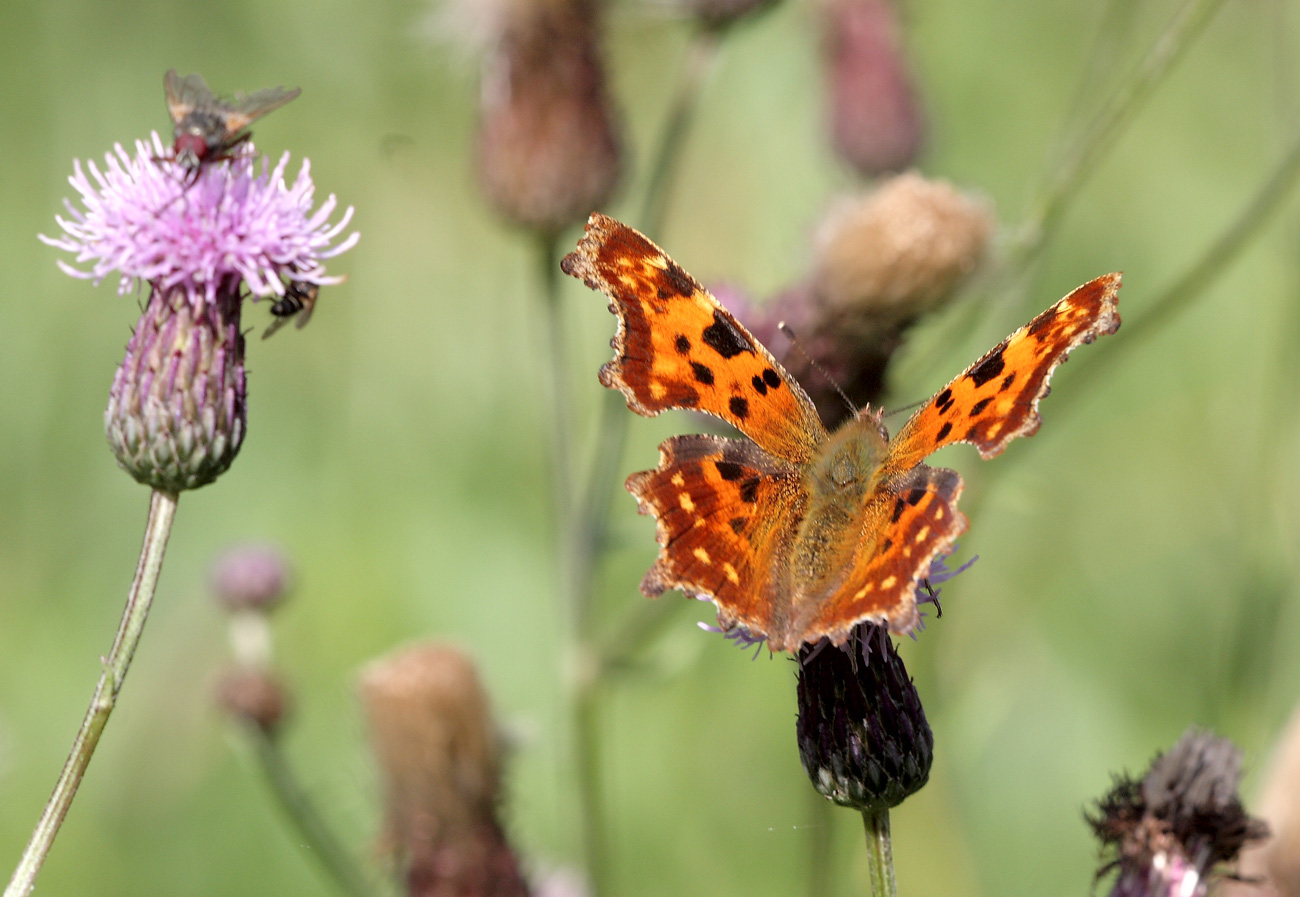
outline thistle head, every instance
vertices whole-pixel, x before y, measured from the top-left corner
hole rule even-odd
[[[121,466],[142,484],[173,493],[207,484],[228,469],[243,442],[246,426],[244,344],[240,326],[244,298],[283,297],[287,283],[329,284],[340,279],[326,275],[324,260],[350,249],[360,237],[355,231],[337,242],[353,215],[350,207],[336,224],[328,221],[338,205],[333,195],[313,211],[315,189],[306,160],[292,184],[285,182],[288,154],[273,168],[250,147],[234,158],[207,163],[190,172],[167,157],[167,150],[156,133],[150,142],[138,141],[133,155],[118,145],[102,167],[77,161],[70,181],[81,203],[65,203],[69,215],[56,217],[63,234],[40,240],[75,255],[72,265],[59,259],[59,267],[72,276],[98,282],[116,272],[120,294],[145,286],[149,293],[112,385],[106,417],[107,438]]]

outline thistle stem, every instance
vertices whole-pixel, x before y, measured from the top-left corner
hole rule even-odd
[[[1027,265],[1041,250],[1068,204],[1125,127],[1132,121],[1141,107],[1222,5],[1223,0],[1186,0],[1146,53],[1131,77],[1125,80],[1084,130],[1081,136],[1064,155],[1031,205],[1022,229],[1021,262]]]
[[[36,877],[64,820],[117,699],[142,633],[151,605],[178,502],[178,495],[157,490],[152,493],[144,539],[135,575],[111,650],[103,662],[102,672],[84,718],[57,782],[3,897],[26,897],[34,887]]]
[[[896,883],[892,855],[889,814],[887,809],[876,812],[864,811],[863,815],[865,827],[871,884],[873,897],[897,897]]]
[[[703,28],[695,33],[680,71],[679,80],[653,157],[646,191],[637,224],[653,239],[659,238],[690,127],[718,52],[721,33]],[[623,394],[611,389],[601,402],[597,446],[581,508],[581,530],[575,561],[579,589],[590,592],[595,557],[608,542],[610,510],[624,448],[630,417]],[[619,637],[607,644],[600,657],[614,666],[619,666],[661,628],[660,624],[685,604],[663,600],[631,612],[643,626],[619,628]]]
[[[301,838],[304,845],[333,879],[341,891],[351,897],[373,897],[375,888],[329,828],[296,778],[277,741],[255,725],[245,724],[241,726],[254,749],[263,774],[285,817]]]

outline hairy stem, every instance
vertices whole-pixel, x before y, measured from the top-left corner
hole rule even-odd
[[[897,893],[892,854],[889,814],[888,809],[875,812],[864,811],[863,815],[866,832],[866,839],[869,862],[869,872],[873,897],[897,897]]]
[[[57,782],[3,897],[25,897],[33,890],[36,877],[64,820],[117,699],[141,636],[151,605],[178,502],[177,494],[153,491],[143,543],[135,575],[111,650],[103,662],[103,668],[88,708]]]
[[[245,724],[241,727],[254,749],[263,774],[285,817],[301,839],[302,843],[333,879],[341,891],[351,897],[372,897],[376,889],[328,827],[294,774],[278,743],[255,725]]]

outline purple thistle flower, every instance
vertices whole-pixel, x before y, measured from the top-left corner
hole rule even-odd
[[[88,272],[59,260],[60,269],[72,276],[100,282],[113,271],[120,271],[119,293],[127,293],[143,281],[168,294],[182,288],[195,309],[244,282],[254,296],[284,295],[284,280],[327,285],[342,279],[326,276],[323,261],[350,249],[360,238],[355,230],[336,246],[330,246],[349,224],[354,210],[349,206],[337,224],[328,223],[338,203],[333,194],[313,213],[315,187],[305,159],[292,186],[285,182],[288,152],[269,173],[266,157],[256,158],[252,149],[225,164],[202,165],[196,178],[176,164],[163,160],[168,150],[155,132],[150,142],[137,141],[134,157],[119,144],[105,159],[105,168],[76,161],[69,182],[80,195],[83,209],[64,201],[70,217],[56,219],[65,234],[57,238],[39,236],[44,243],[76,254],[77,264],[92,263]]]
[[[134,157],[119,144],[105,158],[105,167],[75,162],[71,184],[80,196],[81,207],[65,200],[68,217],[56,217],[63,234],[56,238],[40,235],[42,242],[75,254],[75,265],[59,260],[59,267],[71,276],[99,282],[116,270],[121,294],[147,283],[151,292],[113,382],[105,418],[107,437],[120,465],[139,482],[171,494],[205,485],[227,470],[241,447],[246,427],[246,379],[240,317],[245,288],[252,297],[284,296],[287,284],[329,285],[343,278],[327,276],[323,262],[353,247],[360,237],[355,230],[334,245],[352,219],[351,206],[334,225],[330,221],[338,203],[333,194],[313,212],[315,188],[305,159],[293,184],[286,183],[287,152],[273,168],[248,145],[239,156],[187,169],[168,159],[168,150],[155,132],[150,141],[137,141]]]

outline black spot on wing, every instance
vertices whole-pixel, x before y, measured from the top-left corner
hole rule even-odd
[[[742,466],[734,462],[726,461],[716,461],[715,466],[722,479],[728,481],[734,481],[740,478],[743,474],[744,470]]]
[[[679,295],[685,297],[693,295],[697,288],[696,282],[679,266],[669,259],[664,270],[663,277],[669,287]]]
[[[753,346],[725,317],[721,311],[714,309],[714,323],[705,329],[702,335],[703,341],[724,358],[728,359],[744,352],[754,352]]]
[[[742,500],[747,503],[755,503],[757,499],[757,491],[760,481],[760,477],[751,477],[740,484],[740,493]]]
[[[707,386],[714,384],[714,376],[712,370],[707,366],[697,362],[692,361],[691,366],[695,379],[702,384]]]
[[[907,504],[914,506],[918,504],[923,499],[926,494],[926,490],[921,487],[916,487],[911,490],[906,497]]]
[[[953,402],[951,389],[946,388],[934,399],[934,405],[940,414],[946,414]]]
[[[886,538],[879,548],[880,553],[884,553],[889,551],[893,544],[893,540]]]
[[[1006,376],[999,388],[999,392],[1004,392],[1010,388],[1016,378],[1016,372],[1013,371]]]
[[[685,355],[689,353],[691,349],[691,341],[684,335],[678,335],[676,338],[675,345],[676,349],[679,354]]]
[[[756,392],[761,396],[767,394],[768,388],[766,383],[761,376],[755,375],[752,379],[752,384]]]
[[[729,409],[736,418],[743,421],[747,418],[749,412],[748,401],[742,397],[734,396],[729,401]]]
[[[999,346],[966,375],[977,387],[981,387],[990,380],[998,376],[1003,372],[1005,365],[1003,357],[1004,346]]]
[[[968,416],[973,417],[981,413],[992,402],[993,397],[989,396],[976,403],[971,409]]]
[[[891,518],[891,522],[897,522],[900,518],[905,508],[905,502],[900,496],[896,501]]]
[[[952,430],[952,426],[951,422],[945,422],[938,432],[936,442],[942,442]]]
[[[740,534],[744,529],[747,523],[747,519],[742,517],[736,517],[729,520],[729,526],[736,534]]]
[[[771,368],[767,368],[763,371],[762,378],[769,388],[776,389],[781,385],[781,377]]]

